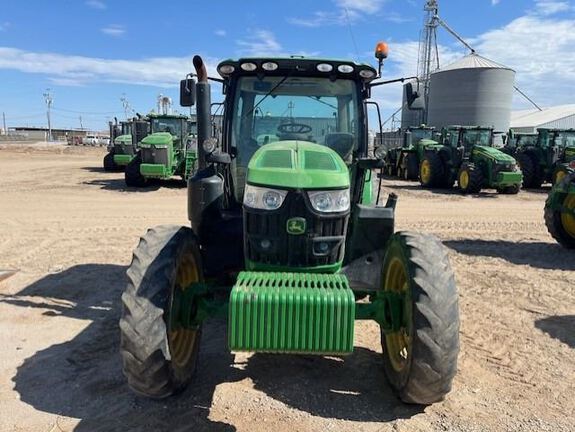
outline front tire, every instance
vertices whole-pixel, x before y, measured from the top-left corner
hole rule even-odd
[[[480,192],[483,185],[484,180],[482,175],[481,170],[474,166],[468,165],[463,165],[460,170],[458,174],[458,186],[461,192],[465,194],[471,194]]]
[[[143,236],[134,252],[132,262],[127,272],[128,284],[122,296],[123,309],[120,322],[121,336],[120,350],[123,364],[123,371],[132,390],[141,395],[154,398],[164,398],[184,389],[193,377],[196,368],[201,336],[201,325],[194,329],[172,326],[171,321],[172,308],[175,290],[183,290],[193,283],[203,281],[199,248],[195,236],[190,228],[179,226],[161,226],[151,229]]]
[[[418,172],[419,170],[417,156],[414,154],[407,154],[404,161],[405,165],[405,180],[416,180],[418,177]]]
[[[125,182],[128,187],[144,187],[148,185],[148,179],[140,173],[141,157],[139,153],[127,164],[125,171]]]
[[[114,154],[113,152],[109,152],[104,156],[103,161],[103,166],[105,171],[112,172],[121,170],[121,167],[114,162]]]
[[[382,273],[383,289],[394,291],[405,296],[403,312],[404,316],[404,325],[397,332],[381,330],[385,374],[390,384],[404,402],[416,404],[429,404],[442,400],[451,389],[452,381],[457,369],[457,360],[459,349],[459,320],[458,297],[453,273],[451,269],[445,246],[435,236],[406,232],[398,232],[391,237],[383,262]]]

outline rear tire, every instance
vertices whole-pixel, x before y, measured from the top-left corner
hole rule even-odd
[[[573,171],[566,166],[561,165],[557,166],[553,172],[552,177],[552,185],[555,185],[559,183],[567,176]]]
[[[164,398],[184,389],[192,378],[196,368],[201,336],[201,326],[195,329],[172,329],[170,322],[170,312],[174,290],[185,288],[193,282],[201,282],[202,277],[200,256],[196,238],[191,229],[183,226],[160,226],[151,229],[143,236],[134,252],[132,262],[127,272],[128,284],[122,296],[123,308],[120,322],[121,336],[120,350],[123,364],[123,371],[132,390],[141,395],[154,398]]]
[[[448,183],[445,177],[447,176],[444,165],[438,153],[429,153],[423,160],[419,168],[419,177],[421,185],[425,187],[438,187]]]
[[[544,213],[545,224],[550,235],[560,244],[566,248],[571,249],[575,249],[575,217],[559,210],[553,209],[549,207],[551,194],[557,193],[555,188],[553,188],[546,203]],[[571,193],[566,195],[561,204],[565,207],[571,209],[575,209],[575,194]],[[571,181],[575,181],[575,177],[571,176],[570,178],[564,178],[562,181],[564,188],[568,188]]]
[[[398,331],[385,333],[381,330],[385,374],[390,384],[404,402],[416,404],[429,404],[442,400],[451,389],[453,377],[456,373],[459,348],[459,318],[458,297],[453,272],[450,265],[446,248],[435,236],[407,232],[400,232],[393,235],[389,241],[383,264],[383,289],[404,291],[406,300],[404,306],[405,326]],[[397,342],[405,342],[403,346]]]
[[[540,188],[543,182],[543,175],[541,171],[541,167],[537,164],[535,158],[529,154],[525,153],[520,153],[516,158],[519,166],[523,174],[523,188]]]
[[[407,154],[404,162],[406,167],[405,170],[405,180],[417,180],[418,176],[419,169],[417,157],[415,154]]]
[[[127,164],[125,171],[125,182],[128,187],[144,187],[148,185],[148,179],[140,173],[141,157],[139,153]]]

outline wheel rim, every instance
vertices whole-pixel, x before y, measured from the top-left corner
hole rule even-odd
[[[562,225],[567,234],[574,238],[575,238],[575,218],[573,215],[566,212],[561,212],[561,219]],[[566,209],[573,210],[575,209],[575,194],[568,195],[563,204]]]
[[[181,368],[185,367],[189,362],[194,353],[197,334],[197,329],[170,328],[168,332],[168,341],[173,364]],[[182,258],[177,267],[176,274],[176,284],[175,289],[179,289],[183,291],[193,283],[199,281],[199,272],[194,258],[191,254]]]
[[[566,172],[562,170],[559,170],[555,175],[555,179],[554,184],[556,184],[562,181],[565,176],[566,176]]]
[[[422,162],[420,170],[420,174],[421,180],[424,183],[429,183],[429,182],[431,178],[431,167],[429,162],[427,159]]]
[[[397,372],[403,371],[407,366],[409,358],[411,354],[411,309],[405,306],[410,302],[409,289],[409,281],[407,269],[400,258],[396,257],[391,260],[385,279],[385,289],[399,293],[404,294],[406,300],[404,305],[404,324],[408,323],[395,332],[390,332],[385,334],[387,353],[392,368]]]
[[[469,175],[467,171],[465,170],[461,172],[459,176],[459,184],[462,189],[466,189],[468,187],[469,183]]]

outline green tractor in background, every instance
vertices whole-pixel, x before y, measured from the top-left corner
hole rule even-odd
[[[195,148],[191,144],[191,138],[188,132],[189,122],[188,116],[167,114],[149,114],[147,118],[149,122],[149,134],[138,143],[138,151],[128,164],[125,171],[125,181],[127,186],[136,187],[143,187],[147,185],[153,180],[166,180],[176,176],[181,176],[185,181],[195,173],[197,156]]]
[[[124,170],[127,165],[136,156],[138,143],[142,139],[148,134],[149,124],[146,118],[139,116],[119,123],[110,123],[110,144],[108,151],[103,161],[105,171],[119,171]]]
[[[575,159],[575,129],[557,129],[539,128],[536,135],[532,134],[516,134],[511,131],[509,135],[508,143],[505,147],[507,152],[511,154],[516,158],[524,177],[523,186],[527,188],[540,188],[545,181],[555,185],[574,170],[568,164]]]
[[[442,130],[440,144],[427,146],[423,160],[420,165],[420,183],[425,187],[434,187],[451,188],[456,180],[461,193],[477,193],[483,188],[495,188],[499,193],[516,194],[520,189],[522,181],[522,176],[513,157],[493,147],[493,128],[466,126],[450,126]]]
[[[415,127],[409,127],[402,133],[401,140],[401,146],[397,146],[388,150],[385,156],[385,173],[390,176],[395,176],[407,180],[417,180],[419,172],[419,165],[425,153],[425,149],[429,146],[437,145],[437,142],[433,140],[434,136],[435,128],[422,125]]]
[[[561,181],[554,185],[546,201],[544,215],[547,228],[552,237],[565,247],[571,249],[575,249],[575,166],[575,162],[571,162],[570,168],[574,170],[573,172],[563,177]]]
[[[198,128],[198,174],[188,179],[188,214],[191,226],[162,226],[149,229],[139,242],[127,273],[129,282],[122,296],[123,310],[120,323],[123,370],[133,391],[156,399],[170,396],[188,385],[196,369],[203,322],[210,317],[228,317],[228,348],[233,352],[333,355],[351,354],[354,346],[354,324],[357,319],[376,321],[380,325],[386,377],[401,399],[408,403],[429,404],[443,399],[450,390],[457,364],[459,319],[457,291],[446,248],[435,236],[406,231],[394,232],[395,195],[389,196],[385,207],[371,201],[372,170],[382,166],[381,161],[368,156],[367,100],[379,74],[369,65],[329,59],[293,58],[248,58],[222,61],[217,67],[225,92],[222,140],[214,145],[210,115],[211,93],[205,65],[199,56],[193,58],[198,82],[191,78],[182,81],[180,104],[188,107],[196,100]],[[388,49],[379,44],[376,53],[381,65]],[[263,129],[274,139],[257,140]]]

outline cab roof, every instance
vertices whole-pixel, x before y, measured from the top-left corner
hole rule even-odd
[[[363,63],[358,63],[351,60],[339,59],[321,58],[298,56],[292,56],[290,57],[247,57],[236,59],[228,59],[221,62],[217,68],[219,74],[225,79],[237,76],[262,75],[284,75],[322,77],[359,80],[369,82],[377,77],[377,71],[371,65]],[[225,70],[224,66],[228,66],[228,71]],[[249,64],[249,68],[245,66]],[[318,65],[321,65],[318,70]]]

